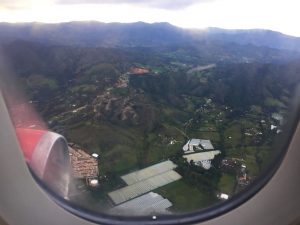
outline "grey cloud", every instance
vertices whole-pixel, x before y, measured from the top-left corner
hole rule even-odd
[[[57,0],[57,3],[62,4],[83,4],[87,3],[96,4],[117,4],[126,3],[151,7],[155,8],[168,9],[173,10],[185,8],[194,4],[198,3],[207,2],[211,2],[215,0]]]

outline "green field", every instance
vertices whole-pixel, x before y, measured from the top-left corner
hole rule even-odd
[[[241,125],[238,123],[233,123],[225,130],[224,134],[225,140],[225,147],[228,148],[232,147],[236,147],[236,146],[241,144],[241,137],[242,139],[241,130]]]
[[[231,195],[234,193],[235,182],[236,180],[234,175],[223,173],[218,185],[219,191],[226,194]]]
[[[261,170],[265,169],[270,163],[273,160],[274,156],[273,149],[271,147],[265,146],[261,146],[263,147],[259,147],[258,150],[257,157],[259,162],[259,166]]]
[[[102,173],[109,172],[125,172],[130,170],[136,168],[137,164],[137,152],[139,148],[142,144],[141,142],[142,136],[137,134],[135,130],[128,129],[124,129],[120,127],[115,127],[111,125],[107,125],[103,124],[99,126],[83,124],[81,126],[75,127],[67,132],[68,140],[76,143],[80,143],[80,145],[91,153],[94,152],[98,153],[100,156],[100,167]]]
[[[152,145],[149,150],[147,156],[147,164],[152,164],[169,159],[170,158],[180,151],[181,151],[182,145],[181,143],[177,143],[173,145],[163,146],[159,147],[159,146]]]
[[[251,155],[246,155],[244,158],[246,166],[247,166],[247,170],[249,171],[249,175],[251,176],[255,176],[259,175],[259,169],[255,156]]]
[[[156,190],[154,191],[161,195],[170,200],[173,205],[171,209],[175,212],[180,213],[193,211],[204,208],[210,206],[218,201],[214,196],[209,196],[209,195],[205,193],[200,191],[197,187],[186,184],[183,180],[180,180],[173,183],[167,185]]]

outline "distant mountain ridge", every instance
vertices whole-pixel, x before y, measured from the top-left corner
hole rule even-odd
[[[228,30],[217,28],[208,28],[207,35],[206,37],[212,40],[226,42],[230,42],[243,45],[249,45],[249,44],[257,46],[262,46],[279,49],[284,49],[294,51],[300,51],[300,38],[292,36],[286,35],[282,33],[274,31],[261,29],[254,29],[242,30],[240,29]]]
[[[295,51],[300,51],[300,38],[286,35],[281,33],[268,30],[261,30],[257,29],[251,30],[228,30],[217,28],[210,28],[202,30],[195,30],[179,28],[168,23],[156,23],[150,24],[142,22],[130,23],[104,23],[90,21],[92,22],[74,22],[54,24],[34,23],[19,23],[15,24],[5,23],[0,23],[0,43],[8,43],[16,40],[35,41],[52,45],[61,45],[93,47],[149,47],[183,45],[193,45],[205,42],[222,44],[231,43],[242,45],[250,45]]]
[[[184,30],[166,23],[147,24],[142,22],[132,23],[127,24],[117,23],[84,22],[83,22],[72,22],[68,23],[54,24],[32,23],[16,24],[0,23],[1,34],[0,35],[0,41],[5,42],[20,39],[28,41],[37,41],[43,43],[58,45],[71,45],[97,47],[134,47],[138,46],[143,47],[172,44],[177,44],[186,42],[189,38],[189,37]]]

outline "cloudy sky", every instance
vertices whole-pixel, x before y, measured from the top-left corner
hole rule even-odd
[[[134,22],[138,21],[151,22],[169,22],[175,25],[188,28],[195,28],[216,27],[240,29],[257,28],[269,29],[300,37],[300,14],[299,12],[300,0],[0,0],[0,22],[32,22],[32,21],[53,23],[58,22],[93,20],[105,22]]]

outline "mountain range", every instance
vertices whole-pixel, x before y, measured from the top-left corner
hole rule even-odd
[[[7,23],[0,23],[0,43],[8,43],[17,40],[22,40],[38,42],[50,45],[63,45],[74,46],[97,47],[154,47],[161,46],[190,45],[207,43],[216,44],[226,44],[230,43],[242,45],[265,46],[263,47],[294,51],[300,51],[300,38],[286,35],[275,31],[257,29],[247,30],[228,30],[217,28],[210,28],[199,30],[185,29],[174,26],[168,23],[156,23],[150,24],[142,22],[130,23],[103,23],[91,21],[89,22],[73,22],[53,24],[35,23],[19,23],[15,24]]]

